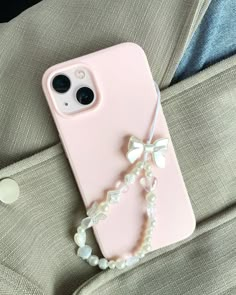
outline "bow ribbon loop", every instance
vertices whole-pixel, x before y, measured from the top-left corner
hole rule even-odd
[[[128,144],[128,148],[127,157],[130,162],[133,163],[139,158],[146,152],[152,155],[153,160],[157,167],[162,168],[166,167],[165,166],[165,155],[167,151],[168,145],[168,138],[161,138],[157,140],[153,143],[144,143],[139,139],[134,136],[131,136]]]

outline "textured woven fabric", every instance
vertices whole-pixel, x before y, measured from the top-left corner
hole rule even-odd
[[[84,207],[67,161],[60,144],[40,86],[42,73],[50,65],[105,47],[125,41],[132,41],[140,44],[146,51],[154,77],[163,88],[167,87],[173,76],[176,66],[210,1],[104,1],[87,1],[69,0],[65,1],[45,0],[7,24],[0,26],[0,68],[0,179],[11,176],[19,184],[21,192],[19,200],[11,205],[0,204],[0,294],[6,295],[23,294],[116,294],[161,294],[165,295],[174,294],[235,294],[235,266],[236,245],[235,234],[236,148],[236,108],[235,99],[236,57],[225,60],[194,76],[162,91],[162,103],[179,162],[195,212],[198,224],[196,233],[188,240],[151,253],[140,264],[129,270],[100,272],[77,257],[73,236],[76,226],[85,215]],[[91,232],[87,239],[99,255],[99,250]]]

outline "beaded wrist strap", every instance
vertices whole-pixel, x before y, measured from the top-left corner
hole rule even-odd
[[[130,163],[134,164],[129,173],[125,175],[123,181],[120,181],[114,190],[108,191],[105,200],[99,203],[98,202],[94,202],[87,212],[87,217],[83,219],[77,229],[77,232],[74,236],[74,240],[79,247],[77,253],[77,255],[88,262],[92,266],[97,266],[101,269],[104,270],[108,268],[113,269],[115,268],[120,269],[130,266],[136,263],[148,253],[151,249],[152,236],[156,223],[156,216],[155,212],[156,196],[154,192],[157,184],[157,180],[152,171],[152,166],[153,162],[158,168],[165,168],[165,156],[168,145],[168,138],[161,138],[152,143],[151,143],[154,133],[160,105],[160,92],[157,84],[155,83],[157,94],[157,103],[147,143],[144,143],[139,139],[133,136],[129,139],[127,157]],[[110,206],[119,202],[121,195],[127,192],[130,185],[134,184],[138,179],[145,192],[147,221],[143,239],[136,251],[126,259],[109,260],[103,257],[99,259],[96,255],[92,255],[92,248],[86,244],[86,230],[107,217]]]

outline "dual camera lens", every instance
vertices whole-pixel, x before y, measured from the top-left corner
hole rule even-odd
[[[57,75],[53,80],[52,82],[52,86],[55,91],[62,94],[67,92],[70,88],[71,86],[71,82],[69,78],[67,76],[63,75]],[[94,99],[94,93],[92,89],[88,87],[82,87],[78,89],[76,93],[76,98],[79,103],[83,105],[88,105],[92,103]]]

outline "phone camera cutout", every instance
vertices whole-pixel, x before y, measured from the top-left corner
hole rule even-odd
[[[57,92],[59,93],[63,93],[67,92],[70,88],[71,84],[70,80],[67,76],[60,74],[62,75],[59,75],[55,76],[52,82],[53,89]]]
[[[60,112],[66,114],[75,114],[81,111],[85,111],[96,106],[98,99],[96,86],[93,80],[93,76],[87,68],[79,65],[74,66],[76,67],[66,67],[60,70],[60,72],[55,73],[52,77],[50,83],[52,94],[55,100],[55,103],[59,111]]]
[[[76,94],[76,97],[79,103],[83,105],[88,105],[92,103],[94,99],[94,93],[92,89],[88,87],[83,87],[79,89],[78,90]]]

